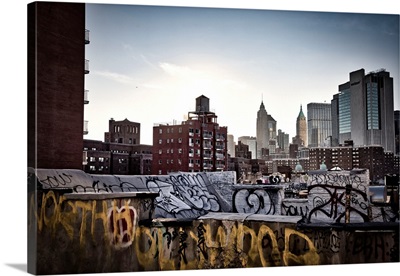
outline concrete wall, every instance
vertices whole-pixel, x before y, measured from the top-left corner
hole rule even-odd
[[[146,271],[227,268],[241,268],[304,265],[344,264],[398,261],[398,229],[392,227],[385,230],[357,228],[352,229],[309,226],[299,227],[300,216],[288,216],[227,213],[213,213],[194,219],[161,218],[149,221],[152,213],[151,194],[78,195],[61,193],[57,190],[38,194],[38,203],[36,211],[30,214],[31,219],[29,225],[29,230],[37,229],[37,274],[121,272],[126,271]],[[35,210],[33,195],[30,201],[31,211]]]
[[[139,176],[89,175],[77,170],[35,170],[28,174],[29,191],[28,202],[28,227],[29,239],[35,241],[37,246],[35,254],[36,274],[81,273],[174,270],[217,268],[240,268],[280,266],[399,262],[399,222],[375,222],[354,219],[349,225],[342,222],[341,211],[329,213],[326,206],[339,206],[330,210],[339,210],[343,185],[351,179],[357,195],[365,188],[356,178],[364,176],[355,174],[342,178],[338,175],[320,174],[309,177],[308,189],[312,198],[328,204],[309,205],[317,200],[299,199],[283,199],[284,190],[277,185],[237,185],[232,183],[233,173],[178,173],[165,176]],[[352,210],[355,214],[351,218],[364,218],[359,214],[363,209],[357,209],[363,197],[353,196],[356,205]],[[35,189],[37,184],[43,189]],[[322,189],[320,193],[312,194]]]

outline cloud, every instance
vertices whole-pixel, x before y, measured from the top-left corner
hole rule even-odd
[[[186,66],[182,66],[169,63],[162,62],[158,64],[162,70],[169,75],[176,77],[183,77],[183,78],[199,76],[203,73],[193,70]]]
[[[99,76],[104,77],[115,82],[121,83],[124,84],[133,84],[133,79],[130,77],[129,76],[113,72],[107,71],[97,71],[93,73]]]

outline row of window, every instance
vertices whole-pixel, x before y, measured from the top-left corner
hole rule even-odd
[[[114,125],[114,133],[119,133],[123,132],[124,127],[125,129],[125,133],[128,133],[139,134],[139,128],[136,126],[128,125],[124,126],[118,125]]]
[[[174,128],[172,127],[173,128],[168,128],[166,129],[166,133],[174,133]],[[178,129],[178,133],[182,133],[182,127],[179,127]],[[159,128],[159,134],[162,134],[163,133],[163,129],[161,128]]]

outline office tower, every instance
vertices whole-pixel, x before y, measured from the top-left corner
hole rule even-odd
[[[257,114],[256,131],[257,150],[257,154],[255,158],[261,158],[263,149],[270,149],[270,140],[276,140],[276,122],[271,115],[268,114],[266,110],[263,101]]]
[[[234,136],[232,134],[228,134],[227,147],[227,152],[229,156],[230,154],[230,157],[235,157],[235,147]]]
[[[209,111],[209,99],[202,95],[196,99],[196,111],[189,112],[187,120],[178,125],[161,124],[153,127],[153,174],[164,174],[181,171],[190,172],[215,171],[223,171],[228,169],[227,146],[227,127],[218,126],[216,113]]]
[[[77,3],[57,3],[35,2],[28,5],[28,166],[34,168],[57,169],[82,169],[83,164],[82,151],[84,130],[86,134],[88,129],[84,129],[84,104],[88,102],[84,95],[85,74],[89,73],[85,56],[85,46],[88,42],[85,32],[85,4]]]
[[[386,151],[390,151],[394,152],[395,148],[394,117],[393,79],[388,72],[382,69],[366,74],[364,69],[360,69],[349,74],[350,81],[339,85],[339,93],[334,96],[334,101],[337,99],[338,104],[337,115],[332,117],[337,121],[333,123],[338,125],[338,137],[332,137],[337,139],[341,145],[347,140],[352,140],[355,146],[376,145],[382,145]]]
[[[339,96],[340,95],[336,94],[333,97],[332,101],[331,99],[331,119],[332,125],[331,123],[332,133],[332,146],[335,147],[339,145],[339,132],[338,117],[339,111],[338,113],[339,107]]]
[[[309,103],[307,106],[307,111],[308,117],[307,115],[308,125],[308,147],[320,147],[325,145],[325,140],[332,135],[331,107],[331,104],[327,103]]]
[[[105,133],[105,137],[104,141],[107,142],[125,144],[140,144],[140,123],[132,122],[127,119],[120,121],[115,121],[112,117],[109,121],[109,131]]]
[[[278,131],[277,142],[278,140],[278,148],[279,148],[281,152],[285,153],[289,153],[289,134],[287,134],[280,129]]]

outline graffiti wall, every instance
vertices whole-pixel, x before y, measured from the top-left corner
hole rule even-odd
[[[234,212],[243,213],[257,214],[274,215],[281,215],[281,203],[284,196],[283,186],[275,185],[236,185],[233,187],[235,191],[233,195],[232,203]]]
[[[155,217],[195,218],[210,212],[230,212],[232,208],[231,200],[233,192],[232,188],[235,177],[235,172],[211,173],[174,173],[169,175],[153,176],[117,175],[91,175],[79,170],[59,170],[39,169],[35,172],[39,185],[46,190],[66,190],[76,194],[108,194],[136,192],[150,192],[159,194],[155,201]]]
[[[104,272],[183,270],[192,269],[267,267],[278,266],[340,264],[398,261],[398,242],[398,230],[380,231],[352,231],[328,228],[322,229],[298,229],[297,221],[302,217],[239,214],[227,213],[210,213],[193,220],[169,218],[161,218],[150,221],[146,219],[153,213],[148,208],[147,197],[135,197],[113,198],[98,194],[99,200],[82,193],[81,198],[71,197],[58,191],[49,191],[40,193],[36,210],[33,195],[31,201],[29,229],[37,231],[37,274],[97,273]]]
[[[307,218],[309,222],[327,221],[332,222],[345,222],[346,210],[346,202],[348,205],[348,211],[350,215],[350,222],[366,222],[370,221],[369,212],[369,202],[368,197],[369,177],[368,170],[353,171],[327,172],[322,173],[318,172],[309,174],[308,183],[308,192],[309,212]],[[346,199],[346,188],[348,196]]]

